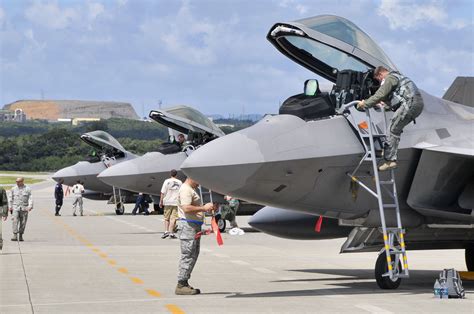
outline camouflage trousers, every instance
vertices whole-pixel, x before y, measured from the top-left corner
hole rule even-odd
[[[14,234],[18,233],[23,234],[25,230],[28,216],[28,211],[20,210],[14,210],[12,214],[13,220],[12,229]]]
[[[199,255],[200,249],[200,238],[194,239],[196,234],[201,231],[201,225],[180,220],[178,223],[178,236],[180,240],[181,253],[181,257],[179,262],[178,271],[178,281],[187,281],[190,277]]]
[[[385,144],[384,151],[384,158],[389,161],[397,161],[397,153],[401,135],[404,127],[416,119],[421,113],[423,109],[423,102],[421,96],[414,98],[410,105],[402,104],[395,112],[390,122],[389,135]]]

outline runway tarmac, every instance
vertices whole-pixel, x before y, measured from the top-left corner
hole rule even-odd
[[[201,253],[190,282],[193,286],[201,289],[203,294],[195,296],[178,296],[174,294],[179,254],[179,240],[160,239],[164,229],[162,216],[130,216],[132,205],[126,205],[127,215],[116,216],[112,206],[100,201],[84,200],[85,217],[72,217],[72,197],[67,197],[59,218],[54,216],[53,181],[49,180],[32,186],[35,206],[29,217],[24,243],[11,242],[11,219],[3,223],[4,249],[0,257],[0,313],[249,313],[474,313],[474,282],[464,282],[466,300],[437,300],[433,298],[432,290],[435,279],[443,268],[466,270],[463,250],[430,251],[409,251],[408,256],[411,269],[411,278],[403,281],[399,289],[394,291],[382,291],[377,287],[373,275],[376,253],[338,254],[344,239],[317,241],[297,241],[280,239],[252,231],[246,223],[248,216],[238,217],[239,225],[249,232],[242,236],[223,234],[224,246],[218,247],[214,236],[204,236],[201,245]]]

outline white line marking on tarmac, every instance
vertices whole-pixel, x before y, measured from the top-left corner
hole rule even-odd
[[[251,268],[254,270],[258,272],[264,273],[267,274],[274,274],[275,272],[271,270],[266,268],[256,267],[255,268]]]
[[[87,301],[69,302],[47,303],[35,303],[34,305],[35,307],[40,306],[56,306],[69,305],[92,304],[122,303],[137,302],[161,302],[165,301],[176,302],[176,300],[196,300],[196,298],[190,297],[159,297],[161,298],[139,299],[133,299],[111,300]],[[0,305],[0,309],[3,308],[24,307],[31,306],[28,304],[8,304],[4,305]],[[221,296],[204,296],[203,294],[201,298],[205,298],[207,300],[218,300],[222,298]],[[233,293],[229,293],[228,295],[233,295]]]
[[[247,266],[251,264],[250,263],[240,260],[231,260],[231,263],[235,263],[234,264]]]
[[[388,311],[384,309],[373,305],[367,304],[358,304],[354,307],[365,310],[371,313],[384,314],[392,314],[393,312]]]

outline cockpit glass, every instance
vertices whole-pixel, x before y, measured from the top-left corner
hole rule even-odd
[[[163,110],[173,115],[179,116],[179,117],[190,120],[198,124],[206,127],[210,129],[215,130],[218,132],[221,132],[219,128],[212,122],[208,118],[198,111],[192,108],[185,106],[178,106]],[[182,126],[189,129],[193,130],[195,129],[178,121],[173,121],[173,122]]]
[[[84,134],[88,135],[88,139],[93,142],[100,146],[104,146],[104,147],[108,146],[114,148],[118,150],[123,151],[125,150],[121,144],[113,137],[109,134],[103,131],[97,130],[98,131],[94,131]]]
[[[390,60],[379,46],[365,33],[361,29],[351,22],[341,17],[328,15],[314,17],[300,20],[296,22],[303,24],[307,27],[324,34],[337,39],[346,43],[365,52],[396,70],[395,65]]]
[[[345,53],[336,49],[311,39],[303,37],[293,36],[285,36],[284,38],[291,44],[297,48],[304,51],[308,54],[311,54],[313,57],[338,70],[344,70],[349,69],[364,72],[370,69],[368,66]]]

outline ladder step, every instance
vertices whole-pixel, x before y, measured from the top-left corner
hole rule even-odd
[[[391,185],[389,184],[394,184],[394,183],[393,179],[392,181],[380,181],[380,184]]]
[[[384,204],[383,207],[386,208],[396,208],[397,207],[396,204]]]
[[[384,134],[373,134],[372,136],[373,138],[377,138],[386,137],[386,135]],[[361,134],[361,137],[364,138],[370,138],[370,134]]]

